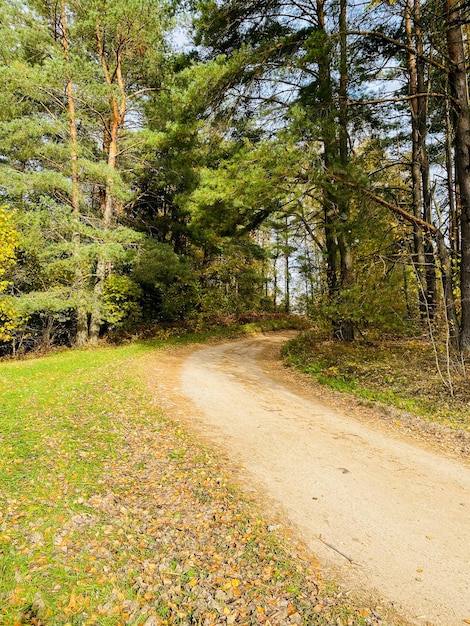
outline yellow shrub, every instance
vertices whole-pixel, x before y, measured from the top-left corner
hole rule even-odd
[[[18,242],[18,234],[15,229],[11,213],[7,208],[2,206],[0,209],[0,293],[4,291],[9,286],[9,281],[3,278],[8,270],[15,262],[15,253]],[[11,337],[11,333],[16,329],[20,322],[11,298],[0,297],[0,341],[8,341]]]

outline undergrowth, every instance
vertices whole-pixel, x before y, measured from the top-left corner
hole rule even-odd
[[[402,409],[416,416],[454,428],[470,431],[470,387],[458,364],[450,364],[451,388],[437,371],[435,348],[426,338],[401,338],[363,339],[350,343],[323,339],[316,331],[309,331],[301,334],[283,347],[283,354],[287,363],[310,375],[320,383],[336,390],[349,393],[372,402],[378,402]],[[442,364],[441,371],[447,369],[444,352],[437,355]]]

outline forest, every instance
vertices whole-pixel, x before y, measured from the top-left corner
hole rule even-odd
[[[10,0],[1,4],[0,69],[0,351],[3,356],[50,346],[96,344],[100,337],[162,325],[185,324],[196,329],[224,317],[280,312],[305,314],[335,339],[348,342],[368,333],[403,336],[430,335],[457,356],[470,351],[470,114],[467,74],[469,52],[469,6],[456,0],[379,0],[368,3],[326,0]]]
[[[385,626],[470,624],[468,581],[469,545],[470,363],[470,0],[0,0],[0,623],[15,626]]]

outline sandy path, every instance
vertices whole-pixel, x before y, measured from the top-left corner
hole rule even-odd
[[[257,357],[268,346],[282,341],[282,336],[270,336],[208,347],[193,352],[180,363],[179,380],[167,379],[163,395],[194,428],[225,450],[231,462],[243,466],[244,480],[284,510],[286,524],[295,527],[308,547],[355,592],[366,591],[383,599],[384,603],[395,608],[413,623],[440,626],[460,626],[470,619],[470,467],[364,421],[297,393],[270,376]]]

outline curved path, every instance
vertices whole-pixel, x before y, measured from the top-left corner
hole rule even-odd
[[[342,581],[355,591],[366,591],[377,596],[413,623],[422,625],[457,626],[470,622],[470,467],[363,420],[325,405],[299,390],[280,383],[278,377],[271,377],[259,357],[262,352],[286,337],[273,335],[202,348],[189,355],[182,364],[179,376],[179,403],[191,401],[181,412],[201,432],[224,449],[231,462],[241,464],[246,481],[281,507],[287,519],[285,523],[296,527],[302,539],[321,561],[338,572]]]

